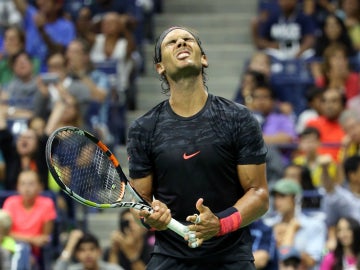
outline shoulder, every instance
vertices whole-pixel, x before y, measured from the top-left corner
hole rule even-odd
[[[21,199],[20,195],[12,195],[8,197],[4,202],[4,208],[6,208],[8,206],[17,205],[21,203]]]
[[[166,105],[168,101],[164,100],[146,113],[138,118],[131,124],[130,129],[130,130],[139,129],[143,130],[144,131],[151,131],[153,130],[155,126],[159,116],[165,109]]]

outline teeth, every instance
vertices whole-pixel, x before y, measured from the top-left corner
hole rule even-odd
[[[180,53],[177,57],[178,59],[182,59],[188,56],[190,54],[187,52],[184,52]]]

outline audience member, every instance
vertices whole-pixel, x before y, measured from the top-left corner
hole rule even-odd
[[[258,48],[266,50],[267,53],[280,60],[299,58],[307,59],[313,55],[313,48],[315,40],[315,26],[311,17],[305,15],[300,11],[296,9],[297,0],[280,0],[278,1],[280,8],[280,13],[272,14],[263,24],[260,30],[259,38],[256,44]]]
[[[152,252],[155,239],[153,232],[149,231],[138,222],[128,208],[120,213],[118,223],[118,229],[112,232],[110,242],[111,240],[110,246],[105,249],[104,256],[105,261],[122,266],[126,270],[130,270],[135,269],[139,270],[144,269],[148,261],[149,261],[151,252]]]
[[[25,170],[19,174],[17,186],[18,195],[9,196],[4,203],[3,209],[9,213],[13,221],[10,234],[17,242],[25,246],[30,244],[34,260],[33,263],[39,266],[41,270],[49,269],[50,258],[46,255],[49,250],[49,246],[51,242],[51,236],[53,232],[54,224],[57,215],[55,205],[53,200],[40,194],[43,189],[39,176],[35,171],[29,170]]]
[[[10,81],[13,77],[13,71],[10,63],[15,55],[22,51],[25,51],[25,47],[26,39],[25,34],[22,28],[14,25],[15,26],[9,26],[6,30],[4,36],[4,49],[3,54],[0,60],[0,85],[5,88]],[[39,72],[40,64],[39,59],[32,57],[33,74],[37,74]]]
[[[343,11],[344,21],[345,24],[353,45],[355,49],[359,52],[360,48],[360,16],[359,18],[360,10],[360,3],[356,0],[344,0],[339,2],[341,2],[341,10]]]
[[[57,259],[53,269],[56,270],[84,269],[89,270],[124,270],[121,266],[114,264],[107,263],[101,260],[101,248],[99,242],[97,238],[91,234],[82,232],[81,230],[75,229],[70,232],[66,245],[59,258]]]
[[[275,240],[272,227],[268,226],[264,223],[262,219],[258,219],[249,225],[250,227],[250,232],[253,239],[253,243],[252,250],[254,258],[254,261],[256,269],[271,270],[278,270],[278,254]]]
[[[40,0],[36,0],[36,8],[25,0],[13,0],[14,3],[17,9],[23,16],[23,24],[22,26],[27,36],[29,37],[26,41],[26,51],[32,56],[38,57],[41,62],[41,71],[46,71],[46,58],[49,54],[60,51],[63,51],[66,47],[75,37],[75,27],[73,23],[62,16],[63,8],[63,0],[50,0],[44,1]]]
[[[322,145],[319,147],[318,152],[320,154],[330,154],[334,161],[338,162],[339,156],[340,144],[345,134],[338,120],[340,115],[345,108],[346,104],[346,98],[344,93],[338,89],[334,88],[329,88],[324,91],[322,99],[321,108],[321,115],[307,122],[307,127],[313,127],[317,129],[320,133],[320,140]]]
[[[327,173],[326,169],[331,161],[331,158],[321,160],[322,166],[324,167],[322,179],[326,194],[323,199],[323,207],[326,218],[326,222],[328,229],[328,236],[327,249],[333,250],[336,242],[335,233],[335,225],[341,217],[353,217],[360,223],[360,196],[359,198],[360,190],[360,156],[356,155],[346,159],[343,164],[345,177],[347,186],[343,186],[335,183]]]
[[[316,86],[322,88],[334,88],[344,92],[347,99],[351,99],[355,96],[360,94],[360,78],[358,73],[352,70],[351,70],[347,54],[346,49],[344,45],[338,44],[332,44],[325,49],[323,63],[323,67],[322,76],[316,77],[315,82]]]
[[[322,157],[318,152],[321,145],[320,137],[320,133],[318,129],[313,127],[307,127],[299,136],[298,146],[295,157],[293,159],[293,163],[298,165],[305,166],[310,170],[312,178],[312,184],[316,187],[320,187],[322,184],[321,178],[322,174],[322,167],[318,159]],[[329,175],[337,182],[343,179],[337,179],[337,165],[334,161],[329,164],[328,171]]]
[[[299,135],[304,130],[308,121],[317,117],[321,114],[321,105],[322,95],[324,91],[323,89],[315,87],[311,87],[306,91],[305,95],[307,102],[307,108],[299,114],[299,115],[296,121],[296,131]]]
[[[0,148],[4,156],[6,167],[6,176],[4,186],[5,190],[15,190],[17,185],[18,174],[23,170],[34,170],[39,173],[41,182],[44,188],[47,189],[48,185],[48,171],[45,158],[46,137],[38,138],[35,131],[30,129],[27,129],[23,131],[15,138],[8,128],[6,118],[6,112],[0,105]]]
[[[342,127],[346,134],[342,141],[342,149],[340,157],[342,162],[348,157],[356,154],[360,155],[360,114],[356,113],[356,111],[350,110],[344,110],[340,116],[339,121]]]
[[[352,218],[347,217],[343,217],[339,219],[336,225],[336,246],[334,250],[327,253],[324,257],[320,266],[320,270],[347,269],[355,269],[358,262],[357,261],[360,255],[360,225],[358,221]]]
[[[16,251],[16,241],[9,235],[11,230],[12,222],[11,217],[8,212],[2,209],[0,209],[0,239],[1,259],[0,268],[3,269],[11,269],[11,262],[14,255]]]
[[[334,14],[329,14],[326,18],[320,36],[316,38],[315,49],[315,58],[311,65],[312,76],[316,79],[323,76],[322,65],[325,50],[331,45],[336,44],[342,44],[345,48],[347,57],[351,57],[356,55],[356,51],[353,46],[345,25],[342,19]]]
[[[278,245],[279,247],[286,246],[292,246],[300,252],[301,256],[301,264],[304,269],[310,269],[319,265],[321,258],[323,249],[325,245],[326,235],[326,227],[323,221],[319,219],[305,215],[299,208],[302,190],[299,184],[295,181],[291,179],[279,179],[272,188],[272,192],[274,199],[275,216],[266,220],[268,225],[273,226],[276,224],[282,223],[283,231],[282,239],[277,239]]]
[[[92,22],[92,18],[90,9],[86,7],[82,7],[78,13],[75,21],[76,29],[76,34],[77,38],[85,40],[92,46],[94,44],[96,36],[96,31],[95,27]]]
[[[38,90],[35,74],[33,72],[33,67],[30,56],[26,52],[22,51],[12,57],[12,62],[11,64],[14,75],[13,79],[10,80],[4,94],[4,96],[6,92],[9,107],[13,109],[13,113],[11,114],[11,118],[15,118],[28,119],[34,116],[35,109],[36,103],[36,99],[40,98],[41,93]]]

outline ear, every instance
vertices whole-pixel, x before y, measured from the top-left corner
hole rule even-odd
[[[157,63],[156,66],[156,70],[159,75],[160,75],[164,74],[165,70],[164,66],[160,63]]]
[[[201,62],[203,67],[207,68],[208,66],[208,62],[207,57],[204,53],[201,57]]]

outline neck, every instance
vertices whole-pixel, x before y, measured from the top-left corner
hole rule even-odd
[[[355,194],[355,195],[360,196],[360,185],[356,183],[352,182],[350,182],[349,185],[350,190]]]
[[[203,84],[201,76],[196,78],[199,78],[194,80],[190,79],[182,79],[176,82],[170,82],[170,92],[171,94],[169,100],[170,105],[173,111],[177,114],[184,117],[189,117],[194,115],[200,111],[205,105],[208,95],[208,94]]]
[[[294,212],[287,212],[289,213],[285,213],[282,218],[282,221],[288,223],[293,219],[295,215],[294,216]]]

